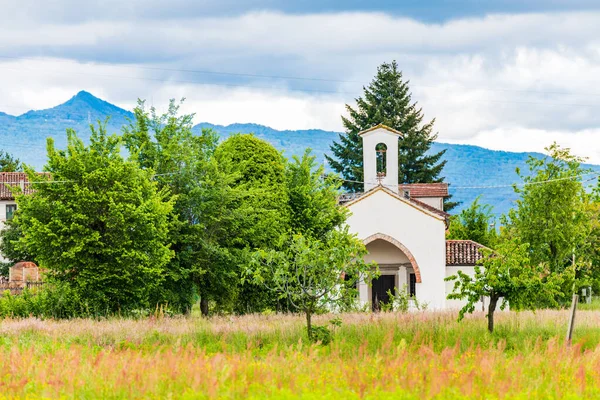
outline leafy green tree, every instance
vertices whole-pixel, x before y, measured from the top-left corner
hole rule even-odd
[[[239,233],[238,224],[242,223],[254,212],[251,203],[245,201],[248,193],[235,184],[236,176],[224,172],[224,167],[213,158],[207,164],[199,164],[195,176],[199,179],[189,187],[186,216],[191,222],[188,229],[184,229],[184,241],[187,245],[181,252],[180,257],[191,269],[191,278],[200,292],[201,310],[205,316],[209,311],[209,301],[214,301],[216,310],[229,311],[233,309],[240,287],[239,269],[241,254],[236,245]]]
[[[225,175],[236,177],[229,185],[244,194],[239,203],[240,211],[232,229],[234,233],[224,245],[235,255],[240,267],[246,264],[244,258],[248,249],[277,249],[282,245],[290,228],[290,212],[285,159],[272,145],[249,134],[232,136],[220,144],[214,154],[215,159]],[[245,281],[239,288],[235,307],[235,311],[243,313],[260,311],[266,309],[280,309],[287,306],[276,299],[261,287],[249,281]],[[240,268],[238,275],[242,272]]]
[[[374,80],[364,89],[364,97],[356,98],[357,108],[346,105],[349,118],[341,117],[346,131],[331,147],[332,157],[326,156],[331,168],[345,179],[344,188],[352,192],[363,191],[363,182],[363,154],[362,141],[358,133],[381,123],[404,134],[399,143],[399,183],[423,183],[440,182],[444,179],[440,175],[446,162],[441,160],[445,150],[434,154],[428,153],[437,136],[433,131],[434,120],[424,123],[422,110],[412,99],[407,80],[403,82],[402,73],[398,68],[396,61],[379,66]],[[447,203],[445,207],[448,211],[457,204]]]
[[[537,264],[533,263],[529,256],[529,245],[520,243],[513,238],[505,238],[497,243],[494,251],[483,249],[484,255],[479,264],[474,267],[475,275],[471,276],[461,271],[445,280],[454,282],[454,288],[452,293],[448,295],[448,299],[466,299],[467,303],[459,312],[459,321],[463,319],[465,314],[474,312],[476,303],[478,303],[484,295],[489,301],[487,316],[489,332],[494,332],[494,314],[500,301],[500,308],[504,309],[509,303],[512,310],[518,310],[526,308],[535,308],[541,301],[556,305],[556,298],[560,293],[563,278],[562,274],[551,274],[546,264],[541,263]]]
[[[597,267],[600,265],[600,178],[588,199],[585,209],[589,219],[589,233],[585,241],[586,247],[582,249],[581,244],[577,253],[580,254],[585,250],[585,260],[589,261],[587,268],[579,268],[584,270],[578,274],[585,277],[579,279],[579,287],[591,287],[594,294],[600,292],[600,268]],[[581,265],[581,256],[575,260]]]
[[[8,152],[0,150],[0,172],[15,172],[22,171],[22,165],[20,161],[12,156]]]
[[[0,252],[4,258],[9,261],[6,263],[0,263],[0,276],[8,276],[9,267],[20,261],[31,261],[37,263],[37,261],[31,253],[19,245],[19,241],[22,236],[22,231],[19,225],[14,222],[14,220],[9,220],[5,222],[4,228],[0,232]]]
[[[336,177],[329,175],[325,175],[323,165],[318,165],[309,148],[301,158],[294,156],[287,164],[286,172],[291,216],[291,227],[294,232],[317,238],[323,237],[332,230],[340,227],[347,217],[347,209],[338,205],[338,197],[340,185],[340,180]]]
[[[492,207],[488,205],[483,205],[479,203],[480,197],[477,197],[469,207],[461,211],[461,213],[452,217],[447,238],[457,240],[472,240],[485,246],[492,247],[497,239],[497,235],[494,223],[494,217],[492,213]]]
[[[543,158],[529,157],[527,162],[529,170],[527,175],[517,171],[523,180],[524,187],[515,187],[515,191],[520,195],[515,208],[509,211],[507,226],[521,242],[529,244],[530,257],[533,264],[545,263],[552,273],[560,273],[572,266],[574,256],[581,266],[588,260],[589,238],[592,228],[590,216],[586,210],[588,198],[581,180],[587,171],[581,167],[582,159],[571,154],[569,149],[563,149],[555,143],[546,149],[549,154]],[[564,290],[570,292],[570,284]]]
[[[124,140],[133,160],[143,168],[156,171],[156,180],[160,188],[167,188],[174,196],[174,217],[168,237],[176,254],[167,267],[163,291],[180,310],[190,309],[195,293],[199,294],[203,314],[207,314],[209,301],[214,301],[220,308],[231,302],[237,287],[237,279],[231,253],[227,247],[235,231],[232,226],[237,200],[231,177],[222,170],[213,158],[218,138],[213,130],[203,130],[200,135],[193,134],[193,114],[180,115],[178,103],[171,99],[168,111],[160,116],[153,107],[147,112],[144,101],[140,101],[134,111],[134,119],[123,130]]]
[[[247,193],[245,200],[255,212],[239,224],[239,234],[240,244],[254,248],[269,247],[278,242],[288,229],[290,222],[289,197],[286,185],[286,165],[284,157],[269,143],[249,134],[239,134],[230,137],[219,145],[215,153],[215,158],[223,167],[226,173],[236,176],[234,184]]]
[[[334,308],[345,303],[349,297],[356,296],[356,290],[344,284],[344,273],[370,281],[370,277],[374,274],[374,267],[362,261],[366,251],[364,244],[354,236],[349,234],[347,229],[331,230],[320,240],[299,234],[293,235],[283,250],[260,250],[253,254],[251,262],[245,272],[245,277],[260,285],[263,285],[283,299],[287,299],[293,307],[305,314],[309,341],[315,341],[315,328],[312,324],[312,316],[322,307]]]
[[[22,229],[21,250],[30,252],[48,272],[49,277],[72,288],[89,308],[99,313],[109,313],[156,306],[151,302],[164,280],[164,268],[173,255],[167,236],[173,206],[168,192],[159,190],[152,178],[153,170],[143,171],[135,163],[124,160],[120,154],[120,137],[106,134],[105,125],[99,124],[98,128],[91,127],[90,145],[86,146],[73,130],[67,130],[68,145],[66,150],[57,150],[52,139],[48,139],[48,162],[45,168],[52,178],[27,171],[34,190],[33,194],[16,196],[19,209],[14,221]],[[55,183],[43,183],[51,178]]]

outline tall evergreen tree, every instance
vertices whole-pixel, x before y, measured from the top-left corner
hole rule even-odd
[[[423,183],[442,182],[445,178],[439,177],[446,162],[441,159],[445,151],[429,155],[428,151],[438,135],[433,132],[434,120],[424,123],[422,110],[412,100],[408,82],[402,80],[402,73],[398,68],[396,61],[379,66],[375,77],[368,87],[363,88],[365,96],[356,98],[357,109],[347,104],[348,118],[342,117],[346,133],[340,134],[339,141],[330,146],[334,157],[326,156],[331,167],[345,179],[344,188],[355,193],[363,190],[363,157],[362,141],[358,133],[379,124],[383,124],[404,133],[399,144],[399,183]],[[455,203],[445,203],[446,211],[456,205]]]

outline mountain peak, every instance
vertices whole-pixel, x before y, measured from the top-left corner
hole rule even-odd
[[[122,123],[126,122],[126,118],[130,118],[133,114],[126,110],[120,108],[106,101],[101,99],[86,91],[82,90],[65,102],[53,108],[42,110],[30,111],[18,117],[21,119],[36,119],[41,118],[45,120],[54,119],[89,123],[89,121],[103,120],[110,116],[115,122]]]
[[[100,100],[100,99],[88,92],[84,90],[81,90],[72,98],[84,100],[89,99]]]
[[[111,105],[110,103],[106,102],[99,98],[86,91],[80,91],[74,96],[66,102],[61,105],[61,106],[77,104],[83,104],[91,106],[92,108],[96,108],[101,107],[107,105]]]

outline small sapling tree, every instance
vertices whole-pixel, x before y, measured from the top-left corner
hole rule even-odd
[[[449,281],[455,281],[453,292],[448,295],[448,299],[466,299],[467,303],[459,312],[459,321],[463,319],[465,314],[474,312],[476,303],[480,301],[482,296],[489,298],[489,303],[487,316],[489,332],[494,332],[494,314],[500,302],[500,310],[510,304],[511,309],[517,310],[527,308],[535,308],[540,301],[547,301],[556,305],[556,298],[560,293],[563,277],[557,274],[550,274],[548,267],[544,264],[532,264],[529,257],[529,245],[506,239],[496,245],[496,250],[483,249],[484,255],[479,264],[474,267],[475,272],[474,276],[470,276],[461,271],[445,279]]]
[[[287,298],[292,306],[306,315],[307,331],[309,341],[316,341],[315,328],[312,324],[312,316],[322,307],[333,309],[356,294],[355,283],[360,277],[369,283],[377,271],[374,266],[363,261],[366,250],[362,242],[348,232],[347,228],[328,232],[322,239],[300,234],[293,235],[284,250],[260,250],[252,254],[251,262],[245,273],[245,279],[250,279],[257,284],[262,285],[275,292],[282,298]],[[344,278],[345,276],[354,277],[354,285],[348,283]]]

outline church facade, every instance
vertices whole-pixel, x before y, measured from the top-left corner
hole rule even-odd
[[[468,240],[446,240],[446,233],[450,219],[448,214],[443,210],[444,197],[448,196],[448,187],[446,183],[398,185],[398,146],[402,133],[381,125],[359,133],[363,141],[364,192],[340,199],[352,213],[347,222],[351,231],[365,243],[368,252],[365,261],[378,263],[380,276],[371,282],[360,281],[358,285],[360,302],[364,304],[370,303],[375,310],[380,303],[389,301],[388,292],[404,290],[429,309],[460,308],[464,302],[446,299],[453,287],[453,282],[446,282],[445,278],[460,270],[470,275],[474,275],[474,267],[481,256],[480,249],[484,246]]]

